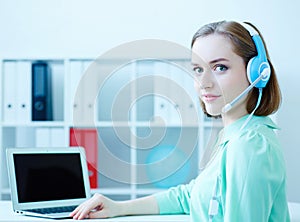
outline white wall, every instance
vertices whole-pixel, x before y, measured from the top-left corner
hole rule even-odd
[[[300,201],[300,179],[297,174],[300,167],[300,142],[298,138],[300,122],[297,115],[300,101],[299,85],[300,77],[298,69],[299,60],[297,54],[300,50],[299,39],[300,35],[299,12],[300,3],[294,0],[278,1],[269,0],[263,1],[259,0],[245,1],[238,0],[218,1],[191,0],[187,1],[179,0],[153,0],[149,1],[135,0],[110,0],[106,1],[98,0],[77,1],[73,0],[0,0],[0,56],[5,58],[34,57],[89,57],[93,58],[120,44],[130,41],[151,38],[173,41],[188,47],[193,34],[203,23],[224,19],[248,20],[257,25],[263,33],[280,80],[283,93],[283,104],[278,116],[278,122],[282,129],[279,135],[282,142],[287,163],[288,181],[288,198],[292,201]]]

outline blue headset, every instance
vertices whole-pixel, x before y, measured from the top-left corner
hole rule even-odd
[[[256,48],[257,54],[257,55],[250,59],[247,65],[247,77],[250,84],[244,91],[231,102],[227,104],[223,107],[222,112],[225,113],[232,109],[233,106],[242,98],[254,87],[258,88],[260,93],[256,109],[259,105],[262,94],[262,89],[266,86],[271,74],[271,70],[270,65],[267,59],[266,52],[263,42],[258,32],[251,26],[245,23],[240,23],[249,33],[251,36]]]
[[[268,63],[266,52],[262,39],[259,34],[251,25],[244,23],[240,23],[249,33],[251,36],[256,48],[257,52],[257,56],[251,58],[247,65],[247,76],[250,83],[252,83],[256,80],[261,77],[261,80],[255,84],[256,89],[257,88],[261,88],[265,87],[269,79],[271,74],[271,70],[269,62]],[[263,77],[260,76],[263,75]]]

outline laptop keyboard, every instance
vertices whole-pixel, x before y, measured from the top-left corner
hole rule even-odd
[[[78,206],[67,206],[63,207],[59,207],[49,208],[31,209],[26,211],[28,211],[36,213],[46,214],[59,213],[67,212],[71,212]]]

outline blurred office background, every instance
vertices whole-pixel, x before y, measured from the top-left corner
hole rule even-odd
[[[101,0],[87,0],[83,1],[71,0],[0,0],[0,58],[62,58],[66,57],[95,58],[118,45],[136,40],[147,39],[158,39],[171,41],[189,48],[192,36],[199,27],[206,23],[225,19],[230,20],[250,21],[260,29],[266,42],[281,85],[283,96],[282,106],[276,117],[281,129],[278,133],[283,149],[286,160],[288,181],[288,195],[289,201],[300,201],[300,180],[299,176],[300,162],[300,146],[299,133],[300,121],[298,116],[300,105],[300,96],[299,87],[300,77],[298,69],[300,46],[299,42],[300,34],[300,17],[299,12],[300,2],[293,0],[280,1],[262,0],[243,1],[239,0],[217,1],[193,0],[154,0],[150,1],[136,0],[111,0],[107,1]]]

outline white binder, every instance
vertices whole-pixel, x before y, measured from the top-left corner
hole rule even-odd
[[[71,88],[70,92],[71,104],[71,122],[77,126],[89,126],[94,123],[94,115],[93,115],[95,104],[95,100],[92,98],[96,99],[96,94],[98,89],[97,82],[97,75],[84,75],[87,69],[91,62],[89,61],[71,61],[70,64]]]
[[[52,87],[51,92],[52,102],[52,106],[53,120],[58,121],[63,121],[64,117],[64,113],[63,109],[64,105],[64,96],[63,98],[64,92],[64,67],[62,64],[58,63],[55,63],[51,64],[51,75]]]
[[[83,115],[83,113],[82,90],[80,92],[78,86],[83,73],[83,65],[81,61],[71,61],[70,64],[70,102],[70,110],[71,110],[70,115],[70,119],[71,123],[73,123],[75,117],[76,123]]]
[[[89,62],[83,62],[83,78],[81,78],[80,86],[82,94],[83,114],[80,118],[82,120],[82,124],[85,126],[94,126],[95,122],[96,110],[95,111],[96,105],[96,98],[98,93],[99,87],[99,77],[101,73],[102,72],[98,71],[98,66],[94,66],[92,67],[97,67],[96,69],[88,71],[88,74],[87,71],[89,64]]]
[[[5,123],[16,123],[17,121],[16,115],[17,103],[16,99],[17,97],[17,86],[16,82],[17,78],[17,67],[15,62],[11,61],[5,61],[3,65],[4,75],[3,77],[4,89],[3,93],[4,97],[3,117],[5,117],[3,119]]]
[[[16,80],[15,78],[16,86],[16,115],[18,123],[29,123],[31,119],[31,63],[27,61],[20,61],[15,65],[17,65]]]

